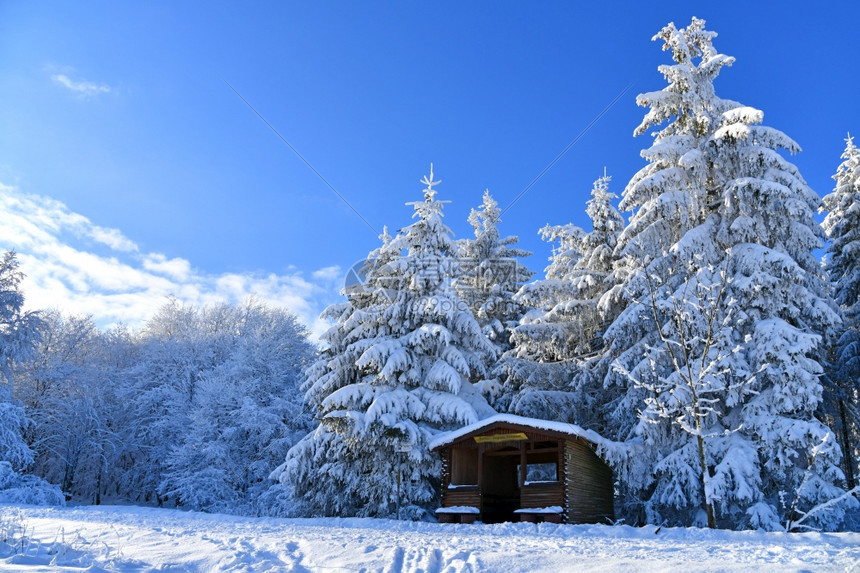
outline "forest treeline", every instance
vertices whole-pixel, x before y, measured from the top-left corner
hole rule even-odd
[[[299,388],[302,372],[315,352],[305,330],[289,312],[250,301],[240,305],[219,305],[196,308],[170,299],[138,333],[121,327],[100,331],[89,317],[66,316],[54,311],[23,314],[5,305],[3,317],[11,317],[2,346],[18,352],[6,386],[13,400],[6,402],[5,426],[18,429],[19,440],[3,440],[0,455],[17,473],[25,470],[57,485],[66,497],[85,503],[127,501],[161,505],[165,503],[212,511],[257,513],[263,497],[276,504],[280,495],[269,479],[270,470],[283,460],[289,447],[310,429],[310,417],[304,412]],[[7,500],[38,501],[51,490],[45,484],[34,493],[13,483],[15,492],[5,492]],[[8,254],[1,278],[4,284],[21,281],[12,255]],[[15,332],[17,340],[9,340],[9,332]]]

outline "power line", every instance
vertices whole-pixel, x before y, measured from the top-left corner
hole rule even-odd
[[[550,170],[596,123],[625,95],[634,84],[634,82],[630,82],[590,123],[537,175],[501,213],[503,215]]]
[[[228,86],[289,148],[306,164],[308,168],[336,194],[346,206],[347,205],[374,233],[377,238],[380,234],[359,212],[332,184],[328,182],[325,178],[290,142],[286,140],[272,124],[259,112],[228,82],[224,80]]]

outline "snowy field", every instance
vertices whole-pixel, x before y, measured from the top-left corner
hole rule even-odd
[[[130,571],[243,571],[350,572],[354,571],[417,572],[495,571],[507,573],[521,571],[745,571],[860,571],[860,533],[821,534],[817,533],[793,534],[646,528],[534,524],[465,525],[416,523],[366,519],[258,519],[147,508],[111,506],[67,508],[0,506],[0,572]]]

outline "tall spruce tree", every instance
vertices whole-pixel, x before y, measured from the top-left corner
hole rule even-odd
[[[329,305],[321,315],[333,324],[321,337],[324,346],[317,359],[306,371],[303,387],[305,401],[318,425],[289,451],[285,462],[270,475],[286,488],[288,495],[278,501],[281,513],[301,515],[355,514],[365,510],[367,496],[354,488],[355,472],[380,478],[377,483],[370,484],[370,489],[384,487],[387,479],[392,477],[390,472],[379,472],[378,468],[385,464],[386,455],[381,458],[357,456],[350,448],[350,434],[337,431],[340,425],[335,421],[320,423],[326,411],[325,400],[334,392],[361,382],[362,374],[356,363],[366,349],[372,344],[378,332],[384,328],[379,318],[386,307],[392,302],[398,279],[389,266],[400,254],[391,245],[392,238],[386,226],[380,236],[381,246],[370,252],[343,290],[346,301]],[[368,508],[366,513],[371,514],[374,508]]]
[[[834,299],[844,310],[849,319],[856,319],[860,313],[860,152],[849,135],[846,139],[846,147],[841,157],[842,161],[833,177],[836,183],[832,192],[824,197],[822,211],[827,211],[823,226],[830,241],[827,251],[829,255],[826,266],[831,281],[834,285]]]
[[[595,181],[586,210],[592,224],[592,231],[588,232],[572,224],[543,227],[541,237],[555,243],[549,265],[545,268],[545,279],[525,285],[517,295],[517,300],[531,309],[522,319],[512,335],[515,347],[504,360],[511,399],[508,409],[520,414],[573,421],[580,425],[594,426],[598,400],[596,378],[581,375],[602,345],[602,333],[608,321],[614,318],[616,306],[610,299],[614,284],[614,250],[624,223],[622,216],[612,204],[615,195],[608,191],[609,177],[605,175]]]
[[[443,202],[437,199],[432,169],[425,179],[424,201],[413,202],[415,222],[384,245],[377,255],[385,264],[369,261],[371,276],[361,309],[348,302],[333,309],[339,320],[326,337],[333,345],[309,371],[306,395],[321,425],[290,451],[285,462],[274,475],[293,487],[299,501],[309,512],[366,515],[392,515],[397,504],[397,478],[403,476],[399,491],[407,517],[419,517],[436,497],[440,461],[428,451],[428,443],[437,433],[469,424],[494,413],[472,384],[486,377],[486,365],[495,361],[497,349],[484,335],[467,305],[458,297],[450,281],[460,275],[451,230],[442,221]],[[407,453],[395,454],[396,447],[408,449]]]
[[[667,122],[643,156],[650,161],[625,188],[622,206],[634,213],[619,242],[628,305],[606,334],[618,359],[606,382],[627,388],[615,411],[615,434],[648,450],[624,468],[627,486],[644,501],[649,516],[686,524],[698,519],[712,527],[717,525],[777,528],[817,504],[841,495],[835,484],[839,454],[827,429],[813,416],[821,398],[820,338],[837,322],[813,254],[823,233],[812,217],[819,201],[795,168],[775,150],[799,151],[799,147],[781,132],[761,125],[762,112],[716,97],[712,84],[720,69],[734,60],[713,49],[714,33],[704,30],[704,21],[696,19],[684,30],[669,24],[657,36],[672,53],[675,64],[659,68],[670,84],[665,90],[638,97],[639,104],[651,107],[637,133]],[[814,517],[820,526],[833,527],[840,518],[840,508]]]
[[[496,201],[487,189],[484,193],[480,208],[471,210],[468,220],[474,231],[474,239],[463,239],[458,241],[460,265],[463,273],[455,282],[458,296],[468,304],[487,337],[495,343],[501,353],[511,348],[510,338],[511,330],[524,312],[524,307],[513,299],[520,287],[530,279],[533,273],[517,259],[532,255],[527,251],[514,247],[519,240],[516,236],[500,237],[498,226],[501,221],[501,212]]]
[[[801,148],[781,131],[762,125],[762,111],[743,107],[727,112],[704,150],[712,167],[712,179],[721,193],[720,216],[715,235],[723,268],[727,269],[726,303],[731,333],[722,337],[723,351],[729,358],[725,377],[723,427],[736,428],[714,473],[714,496],[722,502],[722,511],[730,516],[734,511],[726,500],[736,500],[740,508],[747,504],[746,517],[750,526],[775,526],[770,516],[775,515],[789,528],[811,508],[843,494],[835,484],[843,482],[839,464],[841,453],[832,431],[815,417],[822,400],[823,343],[835,333],[839,318],[814,251],[822,246],[823,231],[813,217],[822,201],[803,179],[797,168],[776,151],[781,149],[793,154]],[[760,482],[759,490],[751,495],[737,487],[739,467],[749,471],[735,447],[742,442],[741,450],[750,452],[752,482]],[[827,529],[838,526],[844,506],[837,506],[832,512],[819,514],[809,521]]]
[[[458,296],[468,304],[487,338],[495,344],[500,357],[512,348],[511,335],[527,308],[516,298],[516,294],[534,273],[517,259],[532,255],[527,251],[514,247],[518,240],[516,236],[500,237],[498,226],[501,221],[501,211],[488,190],[484,192],[482,205],[477,209],[472,209],[468,220],[474,231],[474,239],[461,239],[458,243],[461,273],[454,283]],[[478,383],[478,388],[494,407],[505,410],[511,399],[504,381],[506,374],[505,364],[500,360],[488,367],[488,377]]]
[[[838,429],[843,452],[847,486],[853,489],[857,483],[855,476],[860,475],[860,412],[860,302],[860,152],[849,135],[846,140],[846,147],[841,157],[842,161],[833,177],[836,182],[833,192],[824,197],[822,209],[828,212],[823,224],[829,240],[828,257],[825,266],[833,288],[833,294],[844,315],[843,327],[836,342],[827,376],[832,418]]]
[[[586,212],[592,222],[593,230],[583,238],[582,246],[583,258],[577,263],[574,278],[583,307],[583,321],[586,325],[583,338],[588,344],[588,353],[574,375],[572,385],[583,398],[580,410],[579,423],[603,433],[607,428],[607,405],[613,403],[618,391],[618,387],[604,388],[604,380],[612,362],[612,357],[602,337],[608,327],[623,309],[623,291],[618,273],[619,267],[615,251],[625,224],[623,217],[613,203],[618,196],[608,190],[611,177],[607,176],[604,168],[604,176],[595,181],[591,197],[587,204]]]
[[[586,204],[586,213],[591,220],[592,231],[585,233],[568,233],[562,231],[561,241],[575,239],[575,244],[571,247],[580,254],[571,270],[559,278],[570,284],[572,296],[563,310],[570,315],[579,331],[573,353],[581,355],[595,353],[602,345],[601,336],[609,321],[615,318],[618,311],[615,269],[615,249],[624,225],[623,217],[612,203],[617,196],[609,191],[610,176],[605,174],[594,182],[590,200]],[[551,237],[558,228],[552,228]]]
[[[712,83],[723,67],[733,64],[734,58],[718,53],[712,46],[713,33],[705,30],[703,21],[695,19],[689,28],[678,30],[671,22],[651,40],[663,40],[665,50],[671,51],[673,64],[658,67],[668,84],[663,90],[641,94],[637,98],[637,105],[650,108],[633,135],[640,136],[655,128],[652,145],[640,153],[648,162],[630,181],[622,194],[621,211],[633,212],[629,222],[619,238],[615,253],[618,260],[616,271],[626,302],[624,310],[607,331],[606,339],[610,355],[616,357],[625,375],[618,374],[618,369],[609,369],[605,383],[607,387],[619,386],[625,391],[611,405],[614,422],[609,430],[614,438],[624,440],[631,438],[637,433],[640,406],[648,394],[646,390],[630,383],[630,375],[642,378],[635,370],[648,348],[658,345],[657,333],[647,319],[648,314],[642,305],[633,303],[630,299],[642,299],[648,289],[642,280],[646,272],[672,275],[678,284],[683,282],[683,276],[675,273],[677,257],[669,250],[687,231],[703,221],[713,205],[704,199],[705,170],[700,145],[713,130],[714,118],[733,104],[716,97]]]

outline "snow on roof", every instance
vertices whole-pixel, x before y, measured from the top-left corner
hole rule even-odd
[[[585,429],[573,424],[507,414],[496,414],[459,429],[439,435],[429,443],[429,449],[433,450],[450,444],[465,436],[478,431],[495,423],[503,423],[521,426],[538,430],[543,430],[561,433],[582,438],[600,446],[609,446],[611,442],[593,431]]]

